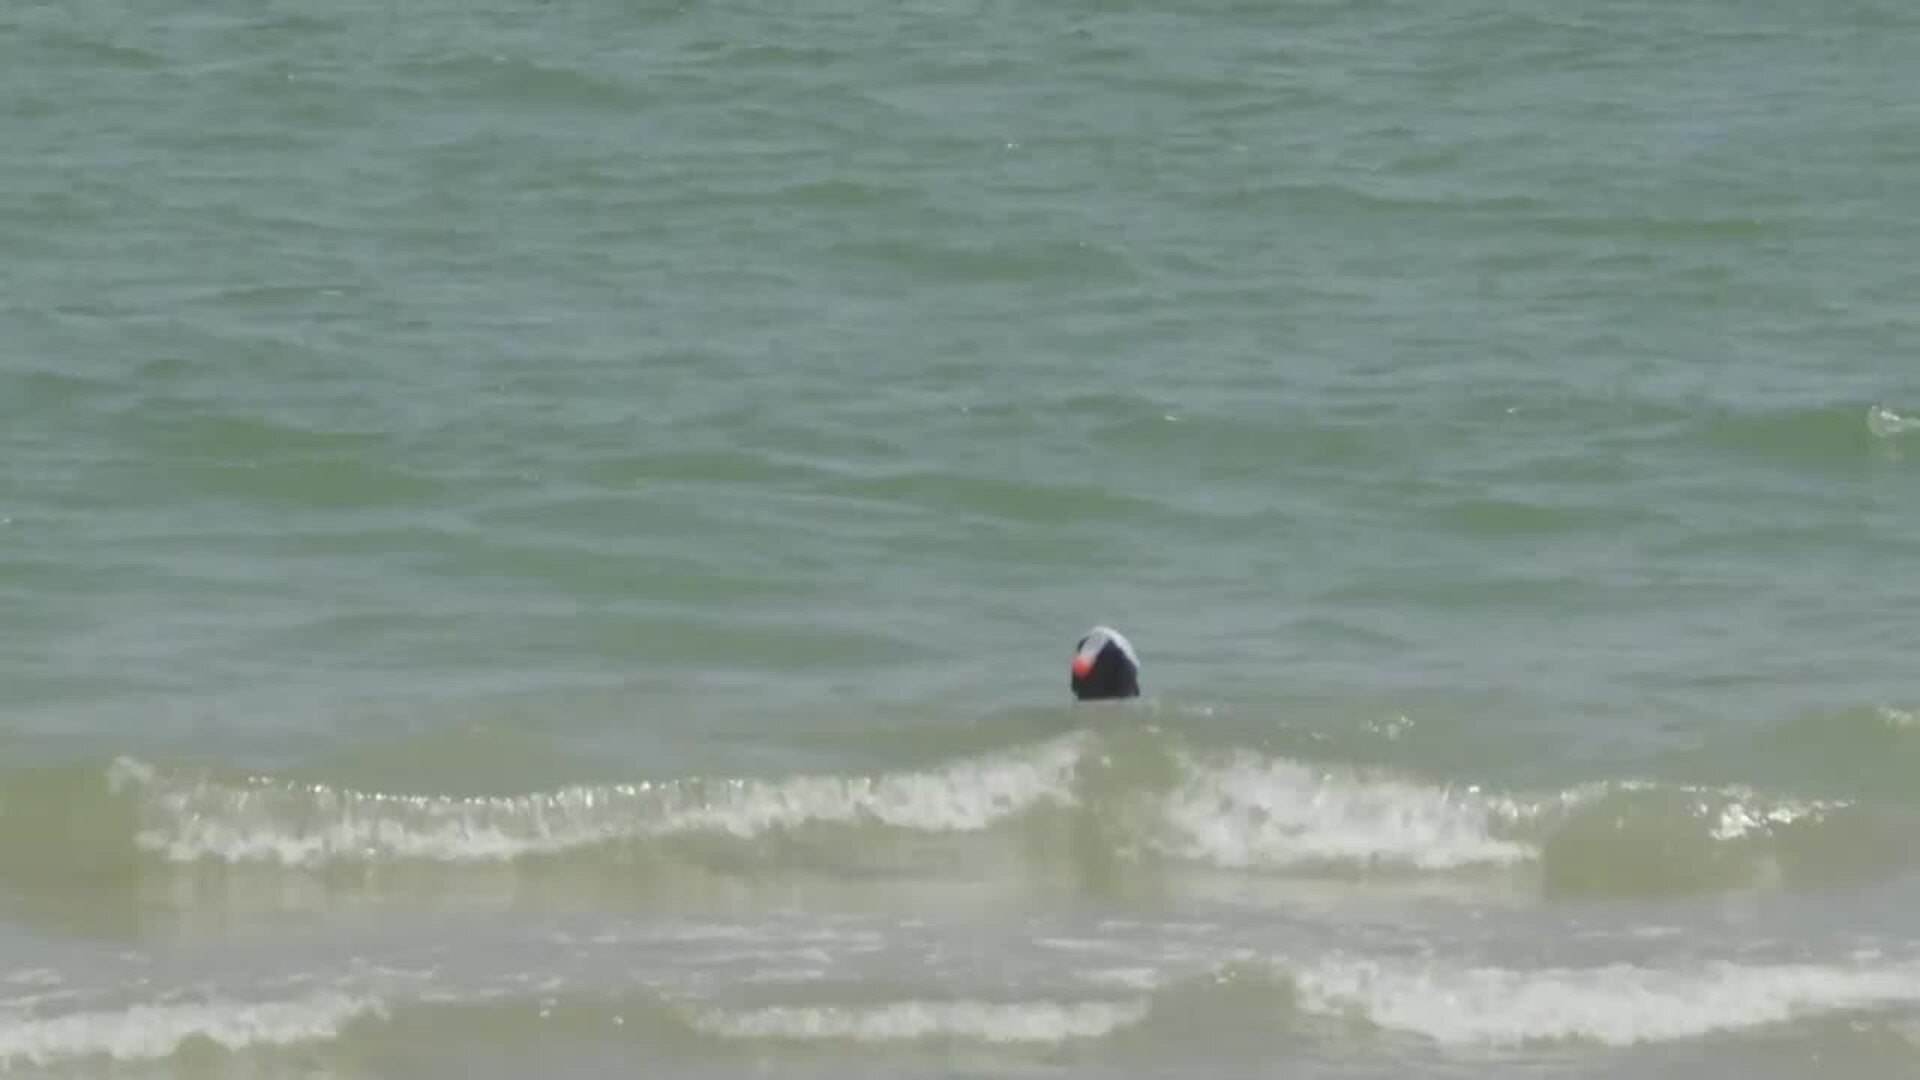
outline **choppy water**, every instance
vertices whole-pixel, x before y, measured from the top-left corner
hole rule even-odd
[[[1920,1062],[1919,388],[1913,373],[1920,241],[1920,10],[1905,4],[1564,3],[891,5],[99,3],[0,12],[0,1073],[144,1076],[1272,1076],[1911,1076]],[[1090,623],[1122,626],[1142,650],[1147,700],[1122,708],[1067,705],[1066,657]]]

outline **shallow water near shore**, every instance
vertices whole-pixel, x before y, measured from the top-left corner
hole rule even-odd
[[[1030,1076],[1909,1076],[1920,1062],[1920,630],[1920,388],[1912,356],[1920,280],[1920,15],[1906,6],[1358,4],[1139,6],[378,5],[28,6],[0,18],[0,808],[0,1074],[145,1077]],[[1145,699],[1090,707],[1066,700],[1072,642],[1096,621],[1122,627],[1142,653]]]

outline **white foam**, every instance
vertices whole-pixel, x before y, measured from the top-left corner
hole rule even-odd
[[[707,1011],[694,1019],[698,1030],[724,1038],[891,1042],[955,1037],[994,1043],[1050,1043],[1104,1037],[1145,1017],[1149,1005],[1143,1001],[1062,1003],[1047,1001],[1008,1003],[973,1001],[909,1001],[862,1008],[828,1007],[772,1007],[739,1011]]]
[[[1622,964],[1594,968],[1525,970],[1478,968],[1391,967],[1363,960],[1317,964],[1294,974],[1301,1006],[1310,1011],[1361,1016],[1382,1027],[1417,1034],[1445,1044],[1513,1045],[1578,1040],[1616,1046],[1677,1040],[1774,1024],[1804,1016],[1868,1007],[1920,1002],[1920,972],[1912,969],[1808,965],[1750,966],[1723,962],[1692,969],[1664,969]]]
[[[1068,737],[1013,753],[965,760],[935,771],[852,778],[826,776],[798,777],[773,782],[733,781],[728,797],[678,807],[661,823],[662,832],[715,829],[742,837],[762,834],[771,829],[813,822],[848,822],[866,819],[895,827],[929,831],[978,831],[1044,802],[1073,803],[1072,783],[1085,746],[1079,737]]]
[[[1167,981],[1165,973],[1153,967],[1133,966],[1096,969],[1086,971],[1081,974],[1081,979],[1091,985],[1140,991],[1152,991],[1160,989]]]
[[[1703,813],[1710,812],[1714,823],[1709,835],[1718,840],[1731,841],[1752,835],[1766,835],[1776,828],[1790,825],[1803,820],[1819,820],[1848,804],[1831,800],[1775,800],[1771,804],[1763,803],[1755,793],[1743,789],[1720,793],[1719,798],[1725,801],[1715,810],[1704,798],[1699,805]]]
[[[163,1059],[177,1053],[191,1040],[204,1039],[231,1051],[268,1046],[283,1046],[336,1038],[342,1026],[359,1017],[385,1015],[380,1002],[333,993],[290,1001],[246,1003],[213,1001],[185,1004],[143,1005],[119,1011],[80,1012],[54,1016],[0,1015],[0,1069],[24,1066],[42,1067],[100,1056],[122,1061]]]
[[[1911,430],[1920,429],[1920,419],[1904,416],[1883,405],[1875,404],[1867,409],[1866,426],[1873,435],[1882,438],[1890,438]]]
[[[1160,845],[1165,853],[1232,869],[1277,868],[1320,863],[1395,865],[1431,870],[1488,864],[1505,865],[1532,859],[1538,853],[1528,845],[1495,837],[1489,831],[1492,809],[1482,795],[1341,771],[1320,771],[1283,759],[1266,759],[1244,751],[1212,763],[1186,757],[1181,763],[1184,781],[1164,799],[1164,817],[1172,832]]]
[[[1896,730],[1911,730],[1920,727],[1920,713],[1892,706],[1881,706],[1876,711],[1888,728]]]
[[[1067,737],[1006,754],[965,760],[937,770],[866,777],[802,776],[776,780],[680,781],[572,788],[508,797],[460,798],[355,791],[322,785],[232,784],[168,777],[142,762],[124,759],[108,770],[113,789],[134,795],[142,819],[135,841],[141,849],[172,861],[217,860],[311,866],[342,859],[418,859],[455,862],[502,861],[529,854],[565,851],[625,839],[703,832],[749,838],[808,824],[874,822],[898,828],[937,832],[978,831],[1043,803],[1070,804],[1083,740]]]

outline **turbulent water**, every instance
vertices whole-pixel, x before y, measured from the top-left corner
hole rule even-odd
[[[0,1073],[49,1076],[568,1077],[1270,1076],[1907,1077],[1920,1070],[1920,367],[1920,9],[1902,3],[1564,2],[1064,4],[264,3],[95,2],[0,12]],[[1067,658],[1090,624],[1120,626],[1142,651],[1143,700],[1085,707],[1067,700]]]

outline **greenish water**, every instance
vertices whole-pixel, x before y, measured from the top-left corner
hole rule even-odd
[[[1912,357],[1920,316],[1920,14],[1900,3],[1282,4],[846,5],[97,3],[0,13],[0,1073],[153,1076],[996,1076],[1910,1075],[1920,1060],[1920,698],[1909,675],[1920,646],[1920,390]],[[1121,626],[1141,649],[1146,700],[1117,708],[1067,703],[1070,647],[1096,621]]]

